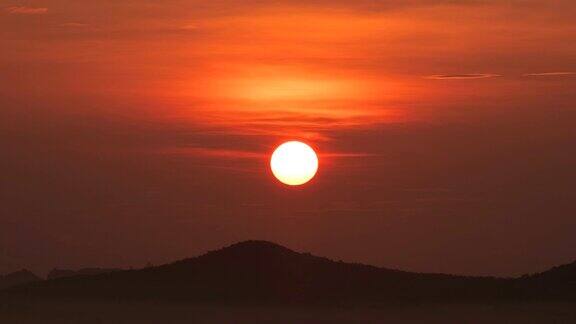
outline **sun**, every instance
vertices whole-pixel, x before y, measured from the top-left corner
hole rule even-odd
[[[277,147],[271,157],[270,166],[273,174],[279,181],[287,185],[296,186],[304,184],[310,181],[316,175],[318,168],[318,158],[314,150],[307,144],[297,141],[290,141],[284,143]]]

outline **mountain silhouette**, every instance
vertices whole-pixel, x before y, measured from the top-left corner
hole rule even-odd
[[[122,299],[162,299],[228,303],[368,303],[392,303],[438,301],[472,301],[528,298],[569,297],[574,296],[574,290],[564,290],[561,295],[553,294],[544,281],[538,275],[516,279],[503,279],[488,277],[471,277],[440,274],[414,273],[359,264],[339,262],[305,253],[300,253],[270,242],[262,241],[246,241],[193,258],[186,259],[165,265],[137,270],[126,270],[88,276],[80,276],[61,278],[39,282],[6,290],[8,294],[44,297]],[[539,275],[556,279],[554,287],[566,282],[564,278],[574,278],[576,271],[575,266],[564,266]]]
[[[531,275],[526,275],[519,279],[522,283],[522,287],[530,292],[537,291],[539,296],[544,296],[550,299],[567,299],[576,300],[576,262],[571,263],[554,267],[544,272],[538,273]]]
[[[79,276],[88,276],[108,273],[117,271],[121,271],[123,269],[113,268],[85,268],[77,270],[55,268],[48,273],[47,278],[48,280],[54,279],[70,277]]]
[[[571,262],[573,263],[558,266],[551,269],[547,271],[535,274],[529,277],[530,280],[537,281],[553,282],[564,283],[576,283],[576,262]]]
[[[16,286],[30,283],[35,282],[43,280],[38,277],[30,271],[24,269],[19,271],[0,276],[0,290]]]

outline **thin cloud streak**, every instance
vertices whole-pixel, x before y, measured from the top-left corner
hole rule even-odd
[[[486,74],[481,73],[477,74],[449,74],[431,75],[424,78],[438,80],[458,80],[475,79],[479,79],[492,78],[499,77],[502,75],[496,74]]]
[[[522,75],[525,77],[535,77],[558,76],[567,76],[576,75],[576,72],[566,71],[559,71],[557,72],[550,72],[534,73],[530,73]]]
[[[48,12],[48,8],[42,7],[37,7],[17,6],[13,6],[5,9],[5,11],[11,14],[26,15],[38,15],[47,14]]]
[[[64,23],[60,24],[60,27],[75,28],[81,28],[88,27],[89,25],[89,24],[74,22],[67,22],[69,23]]]
[[[160,153],[167,154],[175,154],[192,155],[210,157],[234,158],[241,159],[261,159],[266,157],[265,153],[257,152],[239,150],[223,149],[214,148],[192,147],[174,147],[176,148],[163,149]]]

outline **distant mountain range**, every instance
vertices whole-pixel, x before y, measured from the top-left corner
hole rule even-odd
[[[96,274],[86,273],[40,281],[36,278],[27,284],[3,290],[3,296],[26,296],[55,298],[148,299],[162,299],[233,303],[241,302],[255,303],[392,303],[438,301],[469,301],[535,299],[576,299],[576,263],[557,267],[543,273],[511,279],[460,276],[440,274],[414,273],[359,264],[338,262],[304,253],[299,253],[273,243],[262,241],[246,241],[190,259],[186,259],[169,264],[137,270],[119,270]]]
[[[44,280],[28,270],[24,269],[22,270],[0,276],[0,290],[36,282],[42,281]],[[120,271],[123,269],[109,268],[86,268],[78,270],[62,269],[55,268],[47,276],[47,280],[72,277],[85,276],[90,276],[108,273],[116,271]]]
[[[85,268],[78,270],[63,269],[55,268],[48,273],[47,278],[49,280],[63,278],[78,276],[89,276],[108,273],[117,271],[121,271],[123,269],[113,268]]]
[[[0,275],[0,290],[12,287],[39,281],[43,280],[38,277],[31,272],[27,270],[21,270],[19,271],[4,275]]]

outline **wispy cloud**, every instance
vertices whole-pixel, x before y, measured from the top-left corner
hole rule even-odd
[[[209,157],[213,157],[235,159],[265,159],[269,156],[264,152],[251,151],[220,148],[209,148],[185,146],[187,147],[173,147],[160,149],[155,153],[185,155],[191,155]],[[322,157],[335,158],[358,158],[375,156],[375,154],[358,152],[321,152],[318,154]]]
[[[502,75],[494,74],[478,73],[480,74],[446,74],[434,75],[426,76],[427,79],[444,80],[453,80],[474,79],[481,79],[499,77]]]
[[[160,150],[160,153],[169,154],[176,154],[193,155],[211,157],[231,158],[240,159],[258,159],[265,158],[265,154],[260,152],[245,151],[241,150],[237,150],[214,148],[192,147],[171,147],[173,148],[164,149]]]
[[[544,76],[542,77],[551,76],[567,76],[576,75],[576,72],[566,71],[557,71],[555,72],[549,72],[535,73],[531,73],[525,74],[522,76],[527,77],[539,77]]]
[[[376,154],[366,153],[361,153],[353,152],[355,153],[341,152],[326,152],[318,154],[323,157],[344,158],[356,158],[369,157],[376,156]]]
[[[5,9],[5,11],[11,14],[28,15],[38,15],[45,14],[48,12],[48,8],[40,7],[15,6],[13,6]]]
[[[199,28],[198,24],[192,23],[187,23],[189,24],[185,24],[179,27],[180,30],[195,30],[199,29]]]
[[[67,22],[69,23],[64,23],[60,24],[61,27],[72,28],[81,28],[88,27],[89,25],[84,23],[72,22]]]

